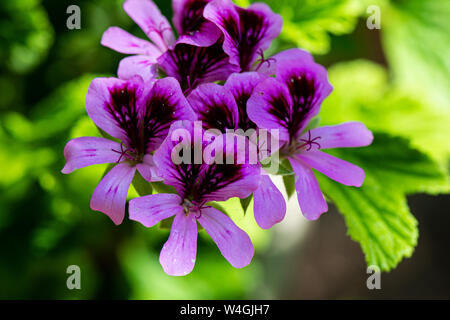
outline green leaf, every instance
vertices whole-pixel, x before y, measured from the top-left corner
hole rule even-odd
[[[450,45],[450,25],[448,21],[450,14],[450,2],[438,0],[409,0],[407,1],[392,1],[390,5],[383,8],[382,23],[382,40],[389,65],[392,69],[397,83],[403,86],[409,91],[422,94],[440,110],[450,109],[450,91],[448,90],[450,82],[450,61],[447,56]]]
[[[288,198],[289,198],[293,195],[296,190],[295,189],[295,176],[293,175],[286,175],[284,176],[283,177],[283,181],[286,191]]]
[[[275,154],[269,158],[265,159],[261,162],[261,164],[265,171],[271,174],[276,175],[292,175],[293,171],[288,161],[285,161],[281,159],[278,153]]]
[[[394,189],[407,194],[422,192],[432,194],[445,193],[450,191],[448,175],[446,169],[433,160],[427,155],[411,147],[409,141],[403,138],[395,137],[380,133],[375,133],[374,137],[374,141],[371,146],[363,148],[354,148],[330,150],[329,153],[361,166],[366,172],[366,179],[365,184],[374,182],[382,184],[386,188]]]
[[[368,183],[359,189],[342,185],[322,176],[318,178],[322,189],[328,197],[332,199],[338,209],[343,214],[348,229],[348,233],[353,240],[359,242],[365,255],[368,265],[378,265],[382,271],[388,271],[395,267],[405,257],[411,256],[417,243],[418,233],[417,222],[408,209],[405,196],[399,191],[383,188],[382,184],[376,184]]]
[[[253,194],[251,194],[251,195],[244,199],[240,199],[240,201],[244,214],[245,214],[248,208],[248,207],[253,199]]]
[[[132,183],[139,196],[143,196],[152,194],[153,190],[151,183],[150,183],[144,179],[138,171],[136,171]]]
[[[281,14],[283,18],[283,29],[280,37],[294,46],[306,49],[313,53],[324,54],[330,50],[330,38],[329,34],[340,35],[350,33],[354,30],[357,22],[358,16],[362,13],[363,7],[359,0],[293,0],[289,1],[269,0],[264,0],[274,12]],[[245,5],[247,1],[241,1],[237,3]],[[254,2],[262,2],[256,0]]]
[[[292,167],[287,159],[283,159],[282,162],[285,167],[291,172],[291,174],[287,174],[282,176],[284,185],[285,187],[286,193],[289,199],[295,192],[295,176],[294,176]]]
[[[323,125],[337,124],[347,121],[362,121],[370,130],[382,131],[410,139],[414,147],[428,154],[446,164],[450,155],[450,144],[441,142],[450,140],[450,108],[443,110],[438,110],[425,101],[421,96],[410,90],[406,91],[398,86],[393,86],[388,80],[388,75],[385,68],[375,63],[363,60],[355,61],[337,64],[329,69],[329,77],[335,91],[324,101],[321,111],[321,121]]]
[[[356,241],[360,243],[369,265],[374,264],[387,271],[393,268],[405,257],[410,257],[417,242],[418,233],[416,220],[410,212],[406,202],[406,194],[417,192],[426,192],[433,193],[449,191],[449,185],[445,170],[425,154],[411,147],[406,139],[391,136],[384,134],[375,134],[374,142],[370,147],[333,150],[329,152],[338,157],[356,164],[363,168],[366,174],[366,178],[362,187],[358,188],[345,186],[333,181],[322,175],[317,175],[322,190],[335,204],[344,217],[348,228],[348,234]]]
[[[151,184],[154,190],[158,193],[177,193],[176,189],[173,186],[165,184],[162,182],[156,181],[158,182],[152,182]]]

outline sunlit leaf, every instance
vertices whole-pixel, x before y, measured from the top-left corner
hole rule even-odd
[[[359,0],[292,0],[288,1],[272,0],[263,0],[269,5],[273,11],[282,15],[283,19],[283,30],[281,34],[282,39],[297,47],[303,48],[318,54],[326,54],[330,49],[330,34],[339,35],[346,34],[352,32],[356,25],[358,17],[362,12],[363,6]],[[245,5],[249,2],[240,0],[236,3]],[[262,2],[255,0],[254,2]]]
[[[391,5],[383,7],[382,28],[382,38],[389,64],[393,71],[397,83],[412,91],[423,94],[439,110],[450,110],[450,60],[447,55],[450,45],[450,25],[448,21],[450,14],[450,2],[438,0],[409,0],[407,1],[391,1]]]
[[[397,265],[403,258],[411,255],[417,242],[418,233],[417,222],[410,212],[406,202],[406,194],[420,192],[436,193],[449,191],[447,172],[425,154],[411,148],[407,140],[399,138],[394,138],[384,134],[375,134],[374,142],[370,147],[333,150],[332,154],[358,165],[364,169],[366,176],[363,186],[359,188],[344,186],[321,175],[318,176],[321,187],[324,192],[333,202],[345,218],[349,234],[354,240],[359,242],[366,256],[367,263],[377,265],[383,270],[389,270]]]
[[[415,91],[403,89],[390,83],[386,69],[380,65],[364,60],[355,61],[338,64],[329,69],[329,77],[334,89],[332,93],[323,103],[321,113],[322,124],[326,125],[339,123],[352,120],[361,121],[372,130],[382,131],[408,138],[416,148],[425,151],[433,157],[445,163],[450,155],[450,144],[441,142],[450,140],[450,108],[438,110],[424,101],[423,97],[417,96]]]

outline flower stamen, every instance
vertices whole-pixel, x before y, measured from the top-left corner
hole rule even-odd
[[[264,51],[261,49],[259,49],[257,53],[261,57],[255,61],[259,64],[258,65],[255,71],[258,71],[263,64],[266,63],[267,63],[267,67],[270,68],[271,64],[277,62],[275,61],[277,60],[272,57],[266,59],[264,55]]]
[[[313,145],[317,145],[318,149],[322,148],[321,147],[320,144],[315,140],[321,139],[321,136],[313,137],[315,138],[311,139],[311,132],[309,129],[308,134],[308,138],[306,139],[301,139],[299,140],[306,143],[302,144],[295,149],[298,150],[304,148],[302,147],[308,146],[308,149],[305,151],[309,151],[312,149]]]
[[[134,156],[133,155],[133,151],[129,149],[125,148],[124,150],[124,145],[122,142],[120,145],[121,148],[120,151],[112,149],[111,150],[116,153],[119,153],[120,155],[120,156],[116,163],[120,163],[120,162],[124,156],[129,160],[136,160]]]

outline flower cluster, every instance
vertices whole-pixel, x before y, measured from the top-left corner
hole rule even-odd
[[[256,3],[247,8],[238,7],[229,0],[173,0],[174,23],[177,39],[171,25],[151,0],[125,0],[124,10],[139,25],[150,41],[138,38],[117,27],[111,27],[104,34],[100,43],[118,52],[133,55],[120,61],[117,78],[97,78],[91,83],[86,98],[87,113],[105,137],[79,137],[68,142],[64,151],[66,162],[63,174],[87,166],[106,163],[115,164],[99,183],[91,199],[91,209],[106,213],[117,226],[125,218],[127,193],[136,173],[149,182],[161,181],[175,188],[175,193],[157,193],[130,200],[128,208],[129,218],[150,227],[166,219],[173,219],[170,235],[161,252],[160,262],[167,275],[185,275],[192,271],[196,259],[197,222],[201,225],[217,245],[223,256],[237,269],[249,265],[255,251],[249,237],[224,213],[214,207],[214,202],[236,197],[243,198],[253,195],[255,220],[264,230],[283,220],[286,212],[285,199],[260,163],[277,155],[291,164],[300,208],[305,218],[315,220],[328,209],[312,168],[334,180],[349,186],[362,186],[365,174],[361,168],[325,153],[323,149],[368,146],[374,137],[362,123],[350,122],[334,126],[310,128],[310,121],[319,113],[322,102],[332,91],[325,68],[315,63],[311,55],[301,49],[289,49],[266,59],[264,52],[281,31],[283,19],[264,4]],[[250,161],[251,153],[267,152],[254,163]],[[271,130],[270,140],[259,138],[264,130]],[[243,145],[235,142],[240,139],[246,141]]]

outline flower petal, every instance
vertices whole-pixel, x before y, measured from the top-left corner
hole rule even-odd
[[[189,214],[187,215],[183,213],[179,213],[175,216],[168,241],[164,245],[161,251],[159,260],[165,272],[170,275],[175,276],[182,276],[190,273],[193,269],[195,263],[197,247],[197,226],[194,214]]]
[[[125,54],[140,54],[145,55],[156,58],[161,55],[161,51],[155,46],[149,42],[141,39],[134,36],[122,29],[118,27],[109,27],[103,34],[101,41],[102,45],[118,52]]]
[[[254,89],[260,82],[266,78],[266,77],[259,73],[255,72],[246,72],[244,73],[234,73],[229,77],[224,85],[224,87],[230,91],[236,100],[239,112],[239,124],[238,128],[245,130],[250,129],[250,128],[255,129],[256,125],[250,120],[247,114],[247,103],[252,94]]]
[[[177,194],[154,194],[132,199],[129,203],[129,219],[137,221],[148,227],[152,227],[162,220],[177,214],[184,214],[184,209],[181,205],[182,200]]]
[[[180,36],[177,43],[185,43],[205,47],[212,45],[218,40],[221,35],[221,31],[212,23],[206,20],[203,16],[203,9],[210,0],[174,0],[172,2],[174,15],[173,18],[173,22]]]
[[[328,80],[327,70],[322,66],[315,63],[312,57],[308,52],[298,49],[294,49],[285,54],[283,59],[278,59],[276,66],[277,71],[276,78],[287,85],[293,102],[293,112],[291,124],[291,131],[297,135],[301,133],[311,118],[318,114],[322,101],[332,92],[332,87]]]
[[[181,43],[178,44],[158,58],[158,63],[168,76],[174,77],[180,82],[183,92],[187,93],[202,83],[208,82],[223,81],[232,73],[237,71],[237,67],[230,64],[228,55],[223,50],[221,41],[220,40],[213,45],[208,47],[202,47]]]
[[[234,268],[241,268],[247,266],[252,260],[254,253],[254,248],[248,235],[244,231],[237,227],[231,219],[221,212],[214,208],[208,207],[210,208],[201,209],[201,216],[197,219],[216,244],[223,255]]]
[[[136,167],[139,172],[144,179],[150,182],[155,181],[160,181],[163,179],[159,176],[159,172],[153,160],[153,156],[149,154],[146,154],[143,159],[142,163],[137,164]]]
[[[127,193],[135,173],[136,168],[127,163],[120,163],[113,168],[108,173],[99,183],[92,196],[90,204],[92,210],[100,211],[108,215],[116,225],[120,224],[124,218]]]
[[[334,180],[345,185],[360,187],[363,183],[365,176],[363,169],[353,164],[330,155],[321,151],[316,150],[308,152],[305,152],[299,155],[299,158],[313,168]]]
[[[268,78],[260,83],[255,89],[247,104],[247,111],[249,118],[261,128],[266,129],[279,129],[279,139],[282,141],[288,141],[290,136],[289,128],[292,111],[293,102],[289,93],[289,91],[285,84],[273,78]]]
[[[142,80],[136,78],[126,81],[114,78],[96,78],[91,83],[86,96],[86,109],[89,116],[97,126],[112,136],[124,142],[131,143],[130,138],[135,132],[138,121],[138,111],[139,107],[136,102],[142,94]]]
[[[257,223],[262,229],[270,229],[275,224],[281,222],[284,218],[286,211],[286,203],[284,197],[278,189],[273,183],[268,175],[262,175],[259,187],[253,192],[254,206],[254,216]]]
[[[289,158],[289,160],[295,173],[295,185],[298,201],[303,215],[309,220],[315,220],[319,218],[321,214],[327,211],[328,207],[321,191],[317,180],[311,168],[302,161],[295,158]]]
[[[214,155],[205,152],[203,156],[204,162],[208,165],[204,165],[203,169],[198,179],[198,186],[195,190],[196,201],[201,200],[206,202],[213,201],[225,201],[233,197],[245,198],[258,188],[260,181],[260,173],[261,169],[255,158],[254,163],[250,162],[247,146],[248,142],[248,138],[231,133],[219,135],[209,146],[214,151]]]
[[[144,106],[139,110],[143,111],[140,117],[142,119],[144,127],[143,133],[145,137],[143,140],[147,142],[147,152],[151,152],[157,149],[167,135],[171,124],[175,121],[180,120],[195,120],[197,117],[182,92],[179,84],[177,80],[171,77],[155,80],[153,87],[148,87],[139,103]]]
[[[253,4],[248,8],[244,9],[236,6],[229,0],[214,0],[205,7],[204,13],[204,17],[213,22],[221,29],[225,36],[224,47],[225,52],[230,56],[230,63],[234,64],[240,67],[241,71],[249,71],[258,54],[269,47],[272,40],[278,36],[281,31],[282,25],[282,17],[273,13],[267,5],[261,3]]]
[[[188,44],[195,46],[203,47],[207,47],[212,45],[218,41],[221,35],[221,31],[212,23],[206,20],[199,28],[198,30],[190,33],[181,35],[176,42],[177,44],[181,43]]]
[[[370,145],[373,140],[373,135],[371,131],[367,129],[363,123],[359,122],[347,122],[333,126],[326,126],[315,128],[311,130],[311,137],[321,137],[315,141],[320,144],[320,149],[322,149],[349,147],[361,147]]]
[[[124,3],[123,7],[125,11],[139,26],[154,43],[164,52],[168,47],[174,43],[174,35],[169,22],[161,13],[157,6],[150,0],[128,0]]]
[[[136,55],[134,56],[126,57],[120,61],[118,69],[118,77],[124,80],[128,80],[132,78],[137,75],[141,77],[145,81],[143,82],[148,82],[152,79],[158,78],[157,61],[156,57],[154,57],[143,55]]]
[[[200,124],[199,127],[200,134],[196,135],[194,130],[194,123],[190,121],[177,121],[172,124],[166,139],[163,142],[159,148],[155,151],[153,159],[158,169],[160,175],[164,180],[164,184],[171,185],[177,190],[178,194],[184,197],[185,193],[193,191],[191,190],[186,190],[186,184],[195,184],[196,180],[192,178],[197,175],[200,170],[201,164],[184,163],[181,161],[175,161],[171,158],[179,146],[184,147],[192,153],[189,156],[189,161],[193,158],[191,157],[196,151],[191,149],[193,144],[199,144],[200,150],[201,152],[202,138],[202,129]]]
[[[203,128],[206,130],[211,129],[217,129],[224,133],[226,129],[239,129],[239,111],[235,99],[227,89],[215,83],[207,83],[199,86],[190,93],[188,100],[193,109],[198,114],[198,120],[202,121]]]
[[[62,170],[62,173],[68,174],[77,169],[92,165],[107,163],[114,163],[119,161],[121,148],[119,143],[108,139],[97,137],[81,137],[70,140],[66,145],[64,151],[64,155],[66,160],[66,164]]]

